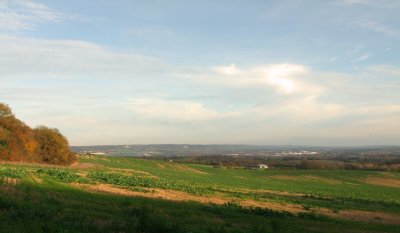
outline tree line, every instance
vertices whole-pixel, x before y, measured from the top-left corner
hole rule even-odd
[[[56,129],[40,126],[33,129],[15,117],[10,107],[4,103],[0,103],[0,160],[10,161],[31,162],[35,162],[62,165],[67,165],[76,161],[77,159],[76,155],[70,151],[68,140]]]

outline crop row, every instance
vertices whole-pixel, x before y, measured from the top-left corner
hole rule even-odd
[[[201,194],[210,193],[211,191],[207,189],[196,186],[192,184],[189,184],[185,182],[177,180],[170,180],[159,178],[152,178],[136,176],[128,176],[116,173],[95,172],[91,172],[88,176],[91,180],[99,182],[129,187],[137,187],[158,188],[170,190],[177,190],[195,194]]]
[[[0,178],[8,177],[9,178],[21,178],[27,174],[26,170],[21,168],[15,168],[17,169],[6,167],[1,167],[0,165]]]
[[[65,182],[67,183],[72,182],[87,183],[88,181],[87,179],[78,175],[74,172],[70,170],[64,169],[63,169],[42,168],[36,170],[36,173],[40,174],[44,174],[58,181]]]

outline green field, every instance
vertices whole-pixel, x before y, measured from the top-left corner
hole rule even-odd
[[[0,232],[194,232],[400,232],[400,173],[371,171],[333,171],[233,169],[200,165],[119,157],[95,156],[81,156],[79,165],[68,167],[57,167],[21,164],[8,164],[0,165]]]

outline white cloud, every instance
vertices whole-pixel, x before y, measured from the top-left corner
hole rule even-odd
[[[236,75],[240,73],[240,71],[236,66],[235,64],[232,64],[228,66],[218,66],[214,67],[214,70],[218,73],[224,75]]]
[[[288,63],[264,64],[247,67],[232,65],[210,68],[201,68],[183,73],[187,68],[168,65],[157,59],[136,54],[117,51],[97,44],[72,40],[48,40],[0,35],[0,99],[10,104],[21,118],[34,125],[44,124],[59,128],[70,138],[73,144],[129,143],[302,143],[305,135],[317,143],[321,143],[320,137],[346,141],[342,136],[345,131],[347,137],[367,139],[361,133],[383,132],[379,127],[389,130],[387,134],[399,139],[400,125],[394,121],[399,119],[398,92],[391,92],[389,97],[384,97],[386,87],[377,82],[364,82],[367,74],[374,77],[399,77],[400,73],[398,67],[381,65],[372,67],[358,74],[322,73],[300,64]],[[210,95],[219,97],[214,99],[190,98],[202,95]],[[138,93],[137,89],[152,90]],[[103,138],[98,132],[107,132]]]
[[[306,73],[307,69],[303,66],[295,64],[275,64],[271,65],[261,68],[261,72],[265,75],[267,82],[277,87],[285,93],[289,94],[299,90],[301,84],[293,79],[292,78],[299,75]]]
[[[281,63],[273,64],[260,65],[248,68],[243,68],[239,69],[236,65],[220,66],[213,67],[213,72],[207,73],[201,70],[187,72],[177,75],[197,82],[220,86],[243,88],[254,87],[262,87],[273,90],[277,93],[286,94],[304,93],[310,91],[315,91],[319,88],[304,82],[300,78],[308,75],[308,68],[299,64]]]

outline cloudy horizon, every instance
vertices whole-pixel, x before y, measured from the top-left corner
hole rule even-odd
[[[400,18],[398,14],[400,3],[395,0],[265,1],[165,1],[97,1],[95,6],[93,1],[19,0],[0,0],[0,101],[10,105],[17,117],[31,126],[44,125],[57,128],[69,139],[71,145],[134,144],[237,144],[341,146],[364,145],[400,145]]]

